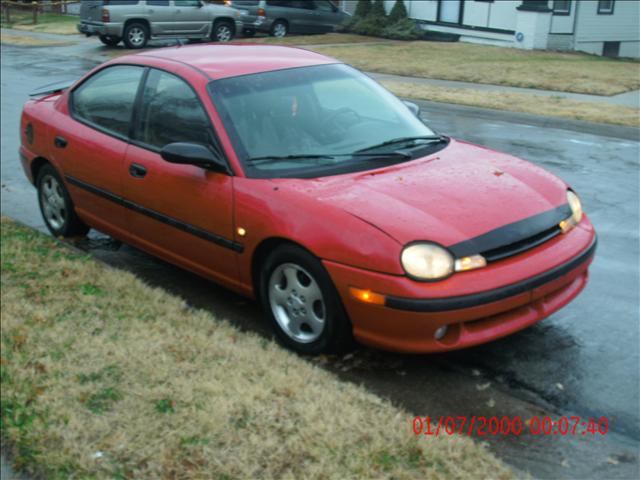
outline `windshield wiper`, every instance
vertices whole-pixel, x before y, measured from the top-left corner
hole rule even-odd
[[[273,161],[307,159],[333,159],[339,157],[371,157],[394,158],[399,158],[404,160],[411,159],[411,155],[407,153],[398,151],[394,152],[378,153],[367,153],[360,151],[352,153],[330,154],[301,154],[282,156],[270,156],[252,157],[245,160],[250,165],[254,165]]]
[[[358,150],[356,153],[360,153],[365,152],[387,146],[392,145],[412,142],[416,142],[422,140],[427,141],[427,143],[437,143],[442,142],[447,140],[447,138],[441,135],[431,135],[429,136],[401,137],[393,139]],[[411,146],[420,146],[425,144],[420,143]]]
[[[295,154],[297,155],[275,156],[277,155],[269,156],[253,157],[246,159],[246,162],[251,165],[254,165],[271,161],[291,160],[304,159],[332,159],[336,157],[334,155],[322,154]]]

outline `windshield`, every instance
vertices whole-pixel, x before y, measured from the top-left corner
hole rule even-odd
[[[438,136],[409,111],[406,105],[367,76],[342,63],[282,70],[211,81],[209,90],[218,109],[247,175],[254,177],[313,177],[376,168],[386,164],[409,160],[414,157],[405,149],[429,144],[431,149],[443,148],[443,138]]]

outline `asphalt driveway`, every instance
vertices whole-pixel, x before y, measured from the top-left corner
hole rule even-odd
[[[582,129],[579,125],[513,115],[424,103],[422,113],[427,122],[443,133],[520,156],[546,168],[569,182],[579,194],[599,234],[599,245],[588,288],[572,304],[541,323],[509,338],[465,351],[443,355],[419,356],[395,355],[363,348],[344,358],[312,358],[343,379],[361,384],[417,415],[492,416],[575,415],[609,419],[610,431],[606,436],[550,437],[482,437],[494,452],[512,466],[542,478],[640,478],[638,458],[640,446],[640,358],[639,199],[640,143],[625,128],[619,136],[614,127],[603,128],[602,135],[595,126]],[[35,191],[24,177],[18,162],[18,124],[21,107],[31,90],[43,84],[76,78],[94,65],[91,61],[56,54],[56,48],[27,48],[2,46],[1,95],[1,212],[37,228],[44,229],[37,207]],[[95,234],[81,246],[115,267],[131,270],[149,282],[181,296],[196,307],[205,308],[243,328],[269,335],[261,319],[257,305],[208,282],[126,246],[117,250],[109,239]],[[407,435],[411,435],[411,425],[407,425]]]

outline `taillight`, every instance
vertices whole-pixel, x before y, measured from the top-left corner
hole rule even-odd
[[[109,10],[105,8],[105,9],[102,10],[102,22],[105,23],[109,23],[110,21],[110,15]]]
[[[266,12],[264,8],[259,8],[257,14],[258,12],[258,16],[262,17],[266,17]]]

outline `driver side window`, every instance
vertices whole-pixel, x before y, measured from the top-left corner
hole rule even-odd
[[[168,144],[176,142],[189,142],[210,145],[214,144],[209,119],[197,95],[185,81],[171,74],[155,69],[151,69],[146,81],[140,110],[138,114],[138,124],[135,138],[145,144],[160,149]]]

